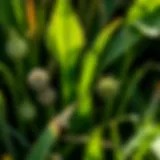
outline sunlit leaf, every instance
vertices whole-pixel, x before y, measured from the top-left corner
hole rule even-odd
[[[47,42],[49,49],[52,53],[56,55],[58,60],[63,63],[74,61],[75,61],[80,51],[84,45],[85,43],[83,30],[82,29],[79,21],[74,11],[73,11],[69,0],[58,0],[54,11],[52,11],[51,19],[47,30]]]
[[[92,106],[91,97],[91,86],[94,80],[96,74],[95,73],[95,72],[97,68],[100,56],[102,54],[105,47],[108,43],[111,37],[116,30],[120,25],[121,23],[121,19],[117,19],[105,28],[104,29],[97,37],[94,42],[92,46],[86,54],[83,61],[82,66],[81,75],[79,84],[78,89],[79,98],[80,102],[80,106],[78,112],[84,116],[85,114],[85,116],[89,114],[90,116],[91,112],[91,104]]]
[[[98,128],[96,129],[91,133],[89,142],[88,143],[86,147],[84,158],[84,160],[103,160],[104,158],[102,143],[102,132],[101,128]]]
[[[130,24],[132,24],[137,21],[141,20],[145,17],[153,13],[155,10],[160,9],[160,1],[158,0],[151,1],[149,0],[135,0],[135,1],[128,13],[127,19],[127,23]]]
[[[153,153],[154,153],[158,160],[160,160],[160,151],[159,153],[160,149],[160,135],[158,135],[154,140],[151,146],[151,149]]]
[[[94,79],[95,71],[96,68],[99,61],[100,55],[102,54],[105,47],[108,43],[111,37],[116,30],[120,25],[121,23],[121,19],[117,19],[119,20],[116,20],[105,28],[104,29],[98,36],[92,46],[89,50],[88,52],[84,58],[82,66],[83,66],[82,71],[80,85],[80,90],[83,92],[88,92],[88,90],[92,84],[92,80]]]
[[[152,124],[152,125],[143,126],[143,129],[141,126],[141,129],[137,132],[135,136],[131,138],[124,147],[123,153],[125,158],[126,159],[134,153],[133,157],[135,158],[135,160],[136,160],[136,156],[137,157],[140,157],[137,159],[141,159],[144,154],[148,151],[153,140],[160,132],[159,127]],[[135,152],[136,151],[138,152]]]
[[[159,15],[160,11],[160,6],[159,9],[155,11],[150,15],[146,15],[148,16],[143,19],[143,20],[135,22],[133,25],[143,36],[146,36],[150,38],[159,38],[160,36],[160,13]]]

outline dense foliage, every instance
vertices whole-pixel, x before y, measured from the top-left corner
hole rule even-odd
[[[160,108],[160,82],[159,78],[160,66],[160,0],[92,0],[54,0],[0,0],[0,46],[1,50],[0,57],[0,159],[5,160],[52,160],[66,159],[101,160],[126,160],[130,159],[137,160],[156,160],[160,159]]]

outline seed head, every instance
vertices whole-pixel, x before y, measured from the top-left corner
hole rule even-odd
[[[22,106],[21,104],[19,110],[19,114],[22,119],[22,120],[26,121],[30,121],[34,120],[34,119],[36,116],[36,111],[33,105],[33,104],[28,101],[24,101],[26,102],[23,102]]]
[[[39,68],[35,68],[29,73],[28,78],[28,83],[31,88],[37,91],[39,91],[43,90],[48,87],[50,79],[49,74],[45,69]]]
[[[101,97],[104,97],[113,96],[117,93],[119,86],[119,81],[115,79],[115,78],[111,76],[109,76],[101,78],[99,82],[98,81],[97,90],[98,92]]]
[[[54,90],[55,89],[53,89],[49,87],[45,89],[40,92],[39,91],[38,97],[38,101],[43,105],[49,105],[53,104],[56,98],[56,94]]]
[[[21,59],[25,57],[28,51],[28,46],[27,42],[14,31],[10,31],[12,32],[10,33],[9,38],[6,44],[6,51],[9,57],[14,60]]]

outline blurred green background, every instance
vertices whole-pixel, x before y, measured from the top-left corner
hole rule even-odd
[[[71,160],[69,159],[85,160],[160,160],[160,154],[160,73],[160,0],[154,0],[62,0],[0,0],[0,111],[0,160]]]

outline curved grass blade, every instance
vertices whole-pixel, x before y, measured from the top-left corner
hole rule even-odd
[[[129,101],[133,95],[137,87],[137,86],[148,72],[151,70],[156,70],[157,72],[157,68],[155,68],[155,65],[151,63],[148,63],[141,68],[136,71],[132,77],[128,87],[125,92],[124,97],[121,102],[120,106],[117,112],[118,114],[119,115],[124,114],[125,110],[127,107],[127,105]]]
[[[23,147],[28,148],[29,148],[30,144],[27,139],[23,136],[16,130],[12,127],[8,125],[7,124],[7,129],[8,131],[11,135],[13,137],[16,139],[17,139],[17,140]]]
[[[133,95],[137,87],[137,86],[144,77],[148,71],[148,67],[144,66],[146,67],[143,67],[139,69],[134,73],[133,77],[132,77],[130,82],[129,85],[126,90],[123,98],[119,108],[117,112],[119,115],[125,114],[124,113],[127,107],[127,105],[129,101]]]
[[[150,147],[151,143],[153,142],[154,138],[160,134],[160,130],[159,126],[153,124],[151,125],[142,126],[140,129],[132,139],[128,142],[127,143],[124,147],[123,150],[123,155],[125,158],[126,159],[134,153],[134,160],[138,160],[135,158],[139,158],[138,159],[143,157],[146,152],[147,152]],[[134,151],[137,151],[135,154]]]
[[[7,84],[12,96],[13,96],[13,101],[15,109],[15,114],[18,122],[18,110],[17,108],[18,104],[17,106],[18,102],[17,104],[18,97],[16,88],[15,83],[16,85],[14,77],[11,71],[10,70],[4,63],[0,62],[0,74],[2,74],[2,76],[6,83]]]
[[[15,159],[16,157],[15,153],[16,153],[12,143],[11,136],[7,129],[8,122],[7,121],[6,108],[4,96],[2,92],[0,92],[0,133],[1,133],[0,135],[3,140],[4,145],[8,153],[10,153],[10,155],[12,155]]]
[[[138,34],[133,32],[128,28],[124,28],[116,35],[115,36],[111,41],[109,46],[106,50],[107,54],[105,55],[104,56],[102,62],[100,66],[100,70],[97,72],[100,73],[110,65],[112,64],[118,59],[128,53],[127,51],[131,49],[136,44],[141,40],[141,36]]]
[[[160,88],[158,85],[153,94],[153,96],[151,102],[150,101],[148,108],[147,106],[147,110],[144,115],[144,121],[147,125],[147,123],[152,123],[154,120],[156,116],[156,113],[158,113],[158,110],[160,106]]]
[[[75,109],[75,106],[71,106],[67,108],[66,108],[62,113],[51,120],[51,121],[47,127],[44,131],[40,136],[38,140],[33,147],[27,157],[26,160],[43,160],[47,159],[48,155],[51,151],[52,146],[56,144],[56,142],[61,134],[62,129],[68,125],[69,120],[73,113]]]
[[[24,14],[23,10],[22,1],[20,0],[12,0],[11,3],[13,10],[14,15],[17,22],[20,27],[22,27],[22,26],[24,23]]]
[[[98,65],[99,59],[102,52],[109,41],[113,34],[120,25],[122,21],[121,19],[117,19],[105,28],[104,29],[98,36],[93,44],[91,48],[85,56],[82,64],[82,68],[80,78],[80,83],[78,87],[78,94],[79,98],[80,106],[78,109],[79,113],[83,115],[90,115],[91,111],[92,104],[91,95],[91,88],[93,81],[95,77],[95,71]]]

